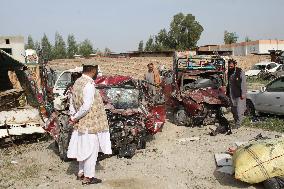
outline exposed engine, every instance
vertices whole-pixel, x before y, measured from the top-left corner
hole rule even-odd
[[[141,113],[135,113],[131,115],[123,115],[119,113],[112,113],[112,112],[108,110],[107,113],[109,124],[111,136],[112,146],[114,153],[118,155],[118,157],[124,157],[131,158],[135,153],[136,149],[144,149],[146,146],[146,140],[147,132],[144,125],[143,120]]]

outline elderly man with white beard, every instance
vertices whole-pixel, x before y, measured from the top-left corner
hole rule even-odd
[[[105,154],[112,154],[111,146],[109,129],[107,117],[102,99],[99,92],[95,87],[94,78],[96,78],[98,71],[98,66],[86,65],[83,68],[83,74],[80,78],[76,80],[72,89],[72,95],[70,99],[70,119],[69,124],[73,126],[73,131],[68,149],[67,157],[75,159],[79,162],[79,170],[77,178],[81,180],[83,185],[102,183],[102,180],[95,177],[95,168],[98,155],[98,152],[102,152]]]

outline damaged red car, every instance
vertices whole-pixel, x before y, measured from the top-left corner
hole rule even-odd
[[[225,93],[225,60],[219,56],[192,56],[187,52],[176,52],[174,57],[173,66],[173,70],[169,71],[164,75],[163,82],[163,88],[165,96],[166,104],[172,108],[174,121],[177,125],[194,126],[199,126],[211,123],[213,124],[216,122],[228,129],[228,122],[222,112],[222,107],[228,107],[230,103],[229,99]]]
[[[147,103],[144,98],[145,95],[141,83],[131,77],[123,76],[101,76],[96,79],[95,84],[101,95],[104,102],[109,124],[112,146],[113,152],[119,157],[125,157],[130,158],[134,155],[136,150],[145,148],[148,138],[161,130],[164,124],[166,116],[165,111],[164,104],[159,104]],[[58,145],[60,157],[63,160],[67,160],[67,150],[72,130],[68,124],[68,104],[67,95],[64,97],[60,97],[64,100],[59,100],[62,104],[55,103],[55,107],[56,111],[51,115],[53,115],[46,124],[46,129],[53,137]],[[78,78],[78,73],[72,73],[77,75]]]

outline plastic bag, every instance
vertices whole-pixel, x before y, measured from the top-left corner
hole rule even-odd
[[[240,147],[234,154],[233,159],[233,165],[235,169],[235,178],[244,182],[251,183],[249,184],[259,183],[274,177],[278,177],[284,175],[284,138],[279,139],[267,140],[258,141],[250,143]]]

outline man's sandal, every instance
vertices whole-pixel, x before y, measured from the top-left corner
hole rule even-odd
[[[82,181],[82,185],[84,185],[97,184],[102,183],[102,180],[97,178],[86,178]]]

